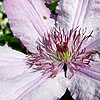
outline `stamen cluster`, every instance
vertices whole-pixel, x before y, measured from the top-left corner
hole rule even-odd
[[[71,32],[67,33],[64,30],[59,27],[58,31],[57,28],[52,28],[50,32],[50,33],[45,34],[41,41],[39,38],[37,44],[38,42],[37,51],[39,52],[31,54],[27,59],[28,64],[36,71],[41,70],[43,71],[43,74],[50,72],[51,73],[50,77],[54,77],[60,72],[63,70],[63,66],[64,66],[68,67],[69,71],[72,73],[72,77],[75,71],[79,71],[81,66],[81,68],[88,67],[89,69],[90,65],[90,61],[93,61],[92,55],[98,53],[98,51],[94,50],[89,51],[84,47],[83,49],[82,47],[85,42],[92,36],[93,31],[87,36],[85,35],[86,31],[86,29],[82,30],[81,27],[79,30],[78,27],[69,31]],[[36,67],[33,66],[36,65]]]

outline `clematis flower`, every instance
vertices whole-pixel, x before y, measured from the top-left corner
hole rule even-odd
[[[62,0],[60,1],[57,9],[58,15],[57,21],[56,21],[50,17],[50,12],[43,3],[43,0],[4,0],[4,8],[6,12],[7,16],[9,20],[10,26],[15,36],[21,40],[22,42],[31,53],[31,55],[26,56],[25,54],[21,53],[10,48],[6,46],[0,48],[0,52],[2,52],[0,55],[0,100],[57,100],[63,95],[67,88],[71,91],[72,96],[77,100],[99,100],[99,96],[100,92],[99,88],[100,86],[100,63],[99,56],[100,54],[97,46],[99,43],[100,38],[98,33],[99,28],[99,24],[96,23],[100,21],[98,12],[100,8],[99,5],[99,1],[91,0],[85,0],[87,1],[81,0],[67,0]],[[98,34],[97,38],[90,41],[96,33]],[[97,8],[94,8],[94,4],[95,6]],[[90,14],[92,17],[89,17]],[[57,24],[55,27],[55,23]]]

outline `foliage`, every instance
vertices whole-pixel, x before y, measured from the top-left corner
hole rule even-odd
[[[58,4],[58,2],[61,0],[59,0],[53,3],[49,6],[49,9],[52,11],[55,9]]]

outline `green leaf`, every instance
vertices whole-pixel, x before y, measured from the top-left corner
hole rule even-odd
[[[21,51],[21,48],[20,41],[10,33],[11,34],[4,34],[1,36],[0,37],[0,45],[2,46],[6,44],[4,43],[8,44],[8,46],[16,50]]]
[[[57,1],[51,4],[49,8],[50,10],[54,10],[58,4],[58,3],[60,0]]]

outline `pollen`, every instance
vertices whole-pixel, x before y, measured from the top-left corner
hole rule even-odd
[[[66,63],[67,61],[70,56],[69,57],[68,47],[66,42],[64,42],[60,44],[56,44],[57,51],[59,59],[62,59],[63,56],[64,59]]]

